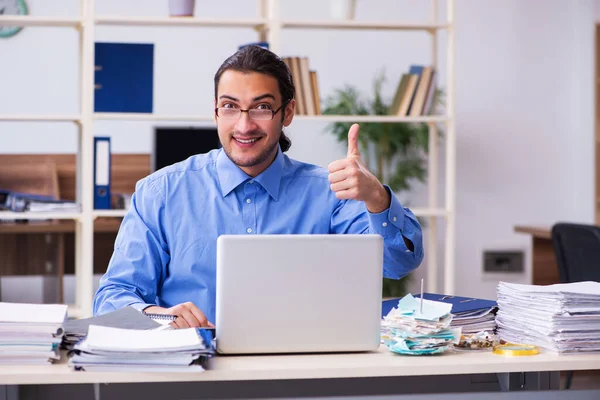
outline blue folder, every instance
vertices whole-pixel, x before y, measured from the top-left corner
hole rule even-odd
[[[497,302],[493,300],[480,299],[469,297],[451,296],[442,294],[424,293],[423,297],[427,300],[439,301],[452,304],[452,308],[451,313],[454,314],[497,307]],[[382,301],[382,318],[390,312],[392,308],[396,307],[400,298],[393,299]],[[414,298],[420,298],[420,294],[415,294]]]
[[[154,44],[113,43],[97,42],[95,46],[95,93],[94,102],[95,112],[153,113],[153,83],[154,61]]]

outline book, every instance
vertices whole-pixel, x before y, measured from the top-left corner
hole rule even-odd
[[[431,66],[425,66],[422,70],[418,85],[415,91],[413,102],[410,108],[410,116],[419,116],[423,114],[426,99],[431,81],[433,69]]]

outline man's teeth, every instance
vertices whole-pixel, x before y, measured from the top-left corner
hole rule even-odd
[[[246,144],[254,142],[258,140],[258,138],[251,139],[247,140],[239,139],[236,138],[236,139],[238,142]]]

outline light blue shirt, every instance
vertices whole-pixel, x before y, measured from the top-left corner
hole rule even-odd
[[[330,189],[327,170],[291,159],[279,150],[276,159],[266,170],[253,179],[233,163],[222,150],[214,150],[209,153],[193,156],[184,161],[162,169],[139,181],[117,236],[113,255],[94,299],[93,309],[95,316],[131,305],[140,310],[152,305],[167,307],[190,301],[204,312],[209,321],[215,322],[216,247],[217,237],[223,234],[359,234],[374,233],[384,237],[384,277],[400,278],[412,271],[421,263],[423,257],[422,230],[413,213],[402,205],[392,193],[390,209],[376,214],[370,213],[363,202],[338,199]],[[414,244],[414,251],[407,249],[402,234]]]

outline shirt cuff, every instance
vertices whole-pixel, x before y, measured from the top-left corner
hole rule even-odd
[[[401,232],[404,225],[405,212],[404,214],[404,208],[396,196],[388,185],[383,185],[388,192],[391,200],[389,208],[379,213],[368,213],[370,222],[371,231],[384,237],[388,237],[397,236],[399,229]]]
[[[156,306],[153,304],[148,304],[140,302],[139,303],[135,303],[128,305],[131,307],[141,312],[147,308],[152,306]]]

